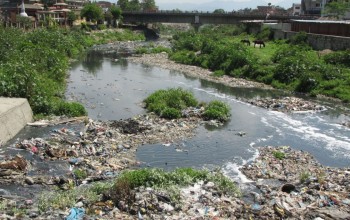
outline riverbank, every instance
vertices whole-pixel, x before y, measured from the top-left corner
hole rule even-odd
[[[272,90],[273,88],[271,86],[261,83],[247,80],[240,78],[236,78],[225,75],[220,77],[214,76],[210,70],[195,66],[180,64],[168,59],[168,53],[159,53],[157,54],[144,54],[140,56],[132,56],[127,58],[129,61],[142,64],[155,66],[166,69],[178,71],[190,76],[214,82],[222,84],[230,87],[251,88],[259,88]],[[260,107],[277,111],[285,112],[316,111],[321,111],[326,109],[326,107],[300,98],[292,97],[276,98],[277,99],[267,98],[242,99],[240,100],[251,104]]]

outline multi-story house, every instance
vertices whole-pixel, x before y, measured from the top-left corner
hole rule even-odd
[[[325,5],[329,2],[331,1],[329,0],[302,0],[301,3],[301,13],[304,15],[321,15],[322,10],[323,10]]]
[[[293,16],[297,16],[301,15],[301,4],[299,3],[293,3],[292,8],[292,14]]]

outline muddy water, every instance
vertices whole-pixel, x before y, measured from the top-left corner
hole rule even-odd
[[[73,64],[70,73],[70,80],[66,94],[68,99],[82,102],[86,107],[91,118],[102,120],[112,120],[125,119],[145,112],[141,105],[143,99],[156,90],[179,87],[192,91],[198,100],[207,102],[216,99],[224,101],[231,106],[231,120],[221,128],[203,127],[198,128],[196,136],[192,139],[180,141],[169,146],[160,144],[141,146],[137,152],[137,157],[145,167],[160,167],[166,169],[172,169],[176,167],[220,167],[229,175],[235,178],[239,177],[238,167],[254,158],[257,152],[256,147],[270,145],[286,145],[312,153],[322,164],[339,167],[349,166],[350,152],[350,130],[339,123],[349,119],[331,103],[325,103],[328,107],[327,111],[315,113],[291,113],[287,114],[267,110],[239,101],[242,98],[265,97],[277,97],[284,96],[284,94],[258,89],[229,88],[218,84],[185,76],[181,73],[133,63],[129,63],[124,59],[115,54],[103,55],[99,53],[91,53],[87,58]],[[236,135],[241,132],[246,135]]]

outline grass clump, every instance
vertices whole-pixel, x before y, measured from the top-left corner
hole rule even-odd
[[[204,119],[207,120],[217,120],[223,122],[228,120],[230,115],[230,107],[226,104],[221,101],[214,100],[216,101],[211,101],[205,108],[205,110],[203,114]]]
[[[112,182],[98,182],[88,186],[77,187],[66,191],[61,191],[45,192],[41,194],[39,198],[38,207],[39,211],[43,213],[51,209],[56,209],[65,210],[66,208],[70,208],[74,206],[79,198],[83,196],[87,203],[91,203],[99,201],[101,199],[102,193],[111,188],[113,184]]]
[[[273,156],[278,159],[281,160],[285,158],[286,157],[285,153],[284,153],[280,151],[273,151]]]
[[[83,179],[87,178],[88,175],[86,171],[81,169],[77,169],[73,171],[74,175],[76,179]]]
[[[304,171],[300,173],[299,178],[300,182],[303,183],[304,183],[310,178],[311,174],[309,172],[305,171]]]
[[[180,88],[176,88],[178,89],[159,90],[155,92],[148,97],[144,100],[146,107],[149,111],[154,112],[161,117],[172,119],[181,117],[181,110],[182,110],[188,107],[195,107],[199,102],[194,98],[193,94]]]

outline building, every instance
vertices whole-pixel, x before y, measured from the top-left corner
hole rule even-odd
[[[291,31],[295,32],[299,32],[303,31],[307,33],[317,34],[324,35],[330,35],[339,36],[350,37],[350,21],[339,21],[319,20],[293,20],[291,23]]]
[[[293,3],[292,8],[292,14],[293,16],[297,16],[301,15],[301,4],[295,3]]]

